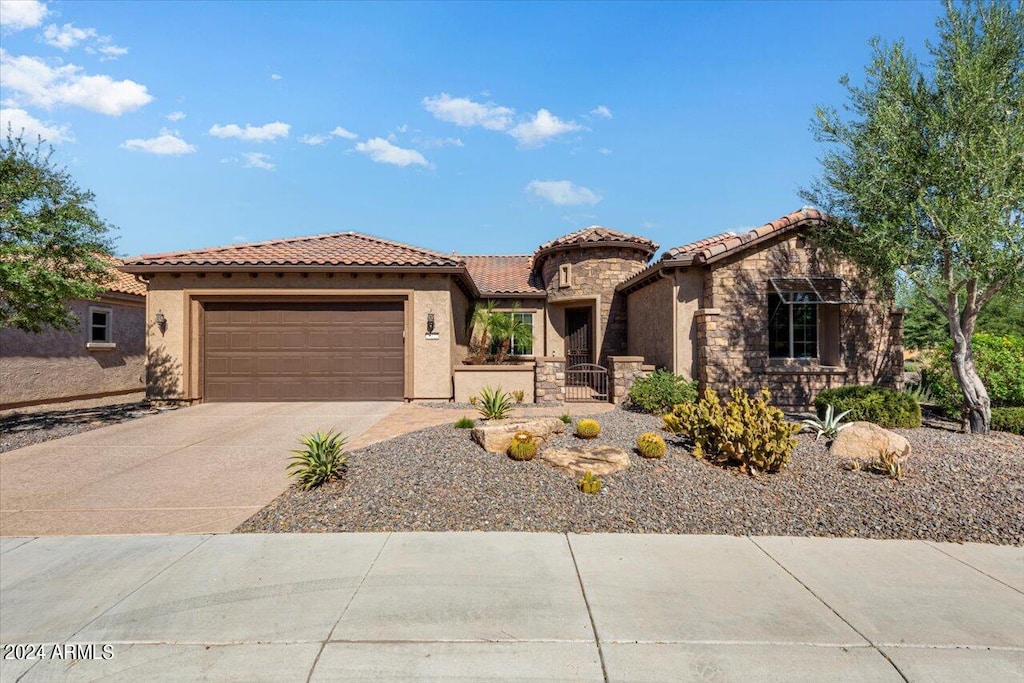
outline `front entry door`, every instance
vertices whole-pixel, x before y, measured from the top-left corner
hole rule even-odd
[[[592,322],[592,310],[589,306],[584,308],[570,308],[565,310],[566,330],[566,345],[567,367],[593,362],[592,349],[592,336],[591,332]]]

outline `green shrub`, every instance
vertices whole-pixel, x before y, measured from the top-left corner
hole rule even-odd
[[[723,404],[716,393],[710,389],[706,389],[703,397],[697,402],[677,405],[672,412],[663,416],[666,428],[671,432],[684,434],[695,442],[694,455],[699,458],[708,457],[723,463],[733,462],[752,475],[755,470],[773,472],[778,471],[785,465],[796,442],[793,436],[802,426],[787,423],[783,412],[770,404],[770,392],[762,390],[757,398],[752,399],[741,388],[735,388],[730,392],[731,400]]]
[[[513,397],[499,387],[496,390],[488,386],[481,390],[477,407],[477,411],[482,415],[484,419],[491,420],[505,419],[514,408]]]
[[[594,476],[591,471],[586,471],[582,478],[577,482],[577,486],[581,492],[588,494],[595,494],[600,492],[603,487],[603,481],[598,477]]]
[[[565,413],[561,415],[560,414],[559,418],[565,425],[571,424],[572,420],[571,416],[567,413]]]
[[[333,430],[325,432],[319,431],[299,438],[303,448],[291,450],[294,455],[286,469],[287,475],[297,477],[301,488],[308,490],[321,485],[334,478],[339,477],[347,462],[347,456],[343,448],[347,439]]]
[[[921,426],[921,408],[917,400],[911,395],[887,388],[874,386],[846,386],[821,391],[815,401],[817,414],[823,418],[830,404],[837,411],[847,411],[847,421],[864,421],[871,422],[885,428],[915,428]]]
[[[592,439],[597,437],[601,431],[601,427],[598,421],[591,419],[582,419],[577,422],[576,427],[576,436],[586,439]]]
[[[997,431],[1009,432],[1015,434],[1024,435],[1024,407],[996,407],[991,409],[991,429]]]
[[[972,338],[972,354],[976,368],[988,393],[993,406],[1024,406],[1024,336],[998,336],[987,334],[975,334]],[[937,404],[951,417],[959,417],[963,411],[963,400],[961,391],[953,376],[950,358],[953,346],[952,340],[946,340],[932,353],[925,372],[925,380]]]
[[[461,417],[455,422],[454,427],[460,429],[469,429],[475,427],[476,422],[472,418],[466,417]]]
[[[660,435],[654,432],[647,432],[640,435],[637,439],[636,444],[638,452],[645,458],[661,458],[667,453],[667,447],[665,441]]]
[[[511,440],[507,451],[509,456],[515,460],[526,461],[533,459],[537,453],[537,445],[534,437],[529,431],[517,431]]]
[[[668,412],[676,405],[697,400],[697,383],[689,381],[683,377],[659,368],[652,373],[636,380],[629,391],[630,402],[648,413],[661,414]]]

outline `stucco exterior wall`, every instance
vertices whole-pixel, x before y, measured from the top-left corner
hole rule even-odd
[[[516,391],[522,391],[524,395],[523,403],[534,403],[535,368],[533,362],[512,366],[491,366],[481,365],[456,367],[453,372],[454,386],[454,401],[460,403],[468,403],[471,397],[480,395],[481,390],[485,388],[500,389],[510,394]]]
[[[676,271],[675,280],[675,350],[674,372],[693,380],[698,376],[697,355],[697,331],[695,314],[702,306],[704,283],[704,275],[699,269],[682,269]]]
[[[640,249],[612,246],[578,246],[570,249],[556,251],[542,256],[541,273],[547,296],[552,323],[548,328],[549,333],[559,338],[553,341],[549,336],[548,353],[564,354],[564,320],[561,325],[553,309],[559,304],[586,305],[590,303],[595,306],[594,324],[596,329],[595,361],[606,365],[608,356],[625,354],[627,347],[628,330],[626,295],[615,291],[616,286],[647,266],[648,254]],[[559,267],[564,264],[572,264],[571,287],[560,287]]]
[[[144,390],[145,358],[145,310],[143,301],[128,301],[118,298],[104,298],[97,301],[72,301],[68,307],[80,321],[73,331],[50,330],[39,334],[30,334],[12,329],[0,329],[0,408],[110,394],[135,392]],[[91,350],[86,347],[89,337],[88,310],[91,305],[112,310],[112,326],[111,341],[117,345],[114,349]]]
[[[676,287],[674,273],[627,295],[628,339],[628,355],[642,357],[646,363],[675,372],[675,350],[678,331],[674,329],[672,309],[675,305]]]
[[[875,384],[897,386],[902,365],[902,337],[900,321],[893,318],[891,302],[879,299],[876,292],[849,262],[829,262],[812,243],[792,234],[708,267],[704,273],[704,310],[698,317],[698,345],[700,349],[700,381],[723,392],[736,385],[753,392],[765,386],[772,391],[775,402],[783,407],[807,409],[820,389],[847,384]],[[864,302],[860,304],[843,304],[839,306],[838,364],[827,365],[819,360],[768,359],[767,297],[769,287],[768,278],[801,275],[837,275],[846,279]],[[819,331],[823,323],[819,313]]]
[[[406,356],[407,360],[406,393],[409,399],[449,399],[452,395],[452,369],[458,344],[457,329],[462,323],[453,317],[453,292],[458,287],[447,274],[308,273],[260,273],[255,277],[248,273],[236,273],[229,277],[214,272],[203,277],[195,273],[180,274],[158,273],[150,279],[147,318],[151,321],[159,310],[167,319],[166,331],[162,333],[154,325],[149,328],[148,344],[149,366],[148,390],[152,395],[190,400],[201,399],[202,357],[202,299],[221,297],[257,297],[261,300],[299,296],[314,299],[321,296],[402,297],[406,298]],[[427,339],[427,313],[434,313],[437,339]]]

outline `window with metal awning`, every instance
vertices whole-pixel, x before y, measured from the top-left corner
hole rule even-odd
[[[805,304],[859,304],[863,303],[861,298],[843,278],[831,276],[798,276],[796,277],[775,277],[769,278],[770,285],[783,303],[788,304],[800,303]]]

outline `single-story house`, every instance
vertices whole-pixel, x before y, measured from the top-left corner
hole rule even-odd
[[[52,329],[34,334],[8,328],[0,329],[0,409],[10,409],[42,404],[136,393],[146,390],[146,322],[145,307],[146,285],[127,273],[112,269],[112,281],[95,300],[72,300],[66,305],[79,322],[73,330]],[[111,266],[120,266],[121,262],[113,258]]]
[[[828,224],[826,215],[805,208],[743,235],[727,233],[668,250],[652,263],[659,246],[647,239],[594,225],[544,243],[531,255],[450,255],[351,232],[144,256],[127,261],[122,269],[148,281],[147,314],[149,333],[151,392],[190,401],[305,400],[446,400],[465,397],[468,369],[471,311],[478,302],[494,300],[501,311],[513,308],[535,331],[531,343],[513,340],[513,351],[537,372],[527,372],[526,400],[557,400],[567,395],[548,386],[580,366],[596,373],[616,361],[662,367],[720,389],[770,387],[781,405],[805,408],[819,389],[845,383],[896,384],[902,364],[902,319],[847,262],[829,262],[808,236],[810,229]],[[490,367],[473,371],[508,370],[506,389],[523,382],[523,369]]]

